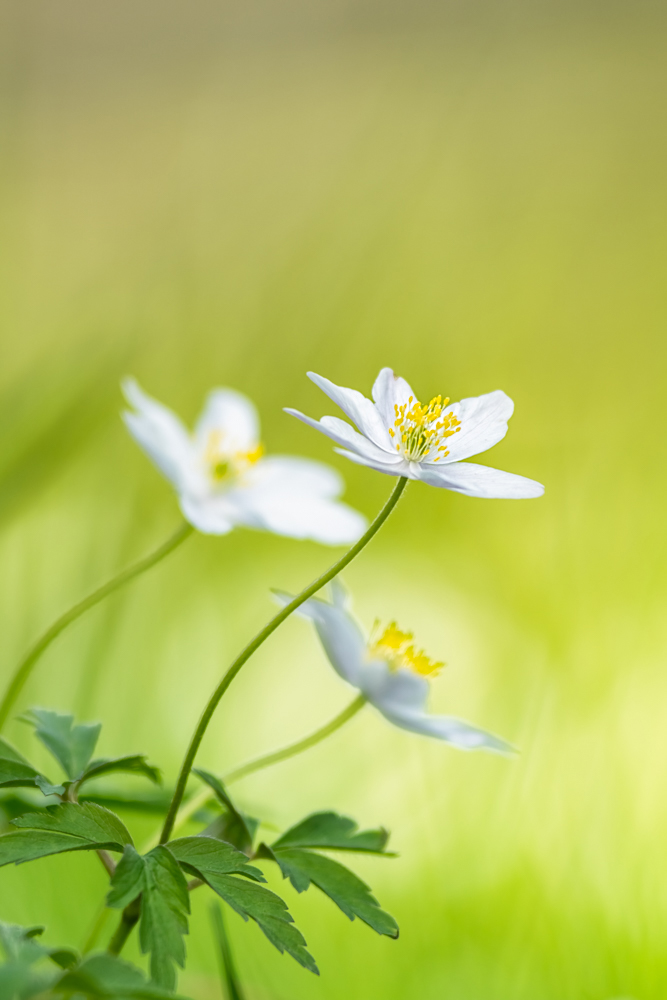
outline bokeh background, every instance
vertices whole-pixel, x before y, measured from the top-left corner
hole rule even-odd
[[[538,501],[481,501],[413,485],[388,526],[346,576],[361,621],[395,618],[448,666],[434,686],[432,707],[471,719],[521,746],[518,760],[463,753],[392,729],[368,709],[316,751],[237,785],[239,802],[280,829],[314,809],[334,808],[391,829],[399,859],[353,861],[402,928],[399,942],[379,938],[314,891],[285,896],[323,972],[319,981],[273,950],[256,927],[228,918],[239,963],[251,1000],[419,998],[423,1000],[659,1000],[667,989],[667,483],[665,471],[665,83],[665,7],[649,0],[467,0],[190,0],[15,0],[0,6],[1,87],[0,668],[5,678],[32,638],[68,605],[168,536],[180,519],[170,491],[119,422],[119,378],[128,372],[191,421],[212,384],[234,385],[258,402],[266,447],[328,460],[346,475],[348,500],[372,517],[393,483],[332,454],[329,443],[280,411],[288,404],[318,416],[334,408],[304,376],[309,368],[366,392],[384,364],[406,375],[422,399],[443,392],[455,398],[503,388],[517,403],[508,438],[482,461],[544,481],[548,492]],[[103,721],[102,752],[147,752],[172,781],[202,704],[230,658],[272,612],[269,587],[300,588],[339,555],[322,547],[240,531],[226,538],[194,537],[165,563],[90,614],[51,648],[21,699]],[[216,715],[199,760],[217,773],[308,733],[343,707],[351,695],[330,669],[305,621],[291,621],[249,663]],[[73,855],[0,872],[1,919],[47,924],[49,942],[83,944],[106,887],[96,858]],[[196,1000],[221,997],[204,892],[195,894],[189,965],[179,986]],[[7,736],[34,753],[27,727],[12,721]],[[140,837],[152,831],[154,819],[128,817]]]

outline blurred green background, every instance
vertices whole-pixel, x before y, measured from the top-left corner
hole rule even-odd
[[[548,490],[539,501],[482,501],[413,485],[388,526],[346,576],[363,623],[394,618],[448,666],[433,687],[432,705],[496,731],[522,748],[517,761],[460,752],[393,729],[369,709],[312,753],[238,784],[239,802],[283,828],[312,809],[335,808],[391,830],[400,859],[354,861],[402,928],[396,944],[347,919],[316,891],[285,896],[323,972],[319,981],[273,950],[256,927],[228,918],[251,1000],[399,1000],[659,1000],[667,989],[667,584],[665,436],[666,7],[650,2],[343,0],[16,0],[0,6],[1,137],[0,666],[5,678],[33,637],[66,607],[174,531],[179,515],[171,492],[119,422],[119,378],[127,372],[191,421],[211,385],[234,385],[258,402],[266,447],[328,460],[346,475],[348,500],[372,517],[393,482],[334,456],[328,442],[281,412],[287,404],[317,416],[335,409],[304,376],[309,368],[367,392],[379,368],[388,364],[407,377],[423,400],[441,392],[457,398],[503,388],[517,403],[508,438],[482,461],[541,480]],[[332,562],[335,551],[240,530],[227,538],[195,537],[164,564],[90,614],[51,648],[21,699],[104,721],[103,753],[146,751],[172,782],[191,730],[211,688],[232,656],[272,611],[269,587],[299,588]],[[331,671],[306,623],[292,620],[249,663],[215,717],[199,761],[218,773],[313,730],[345,705],[351,694]],[[48,925],[49,942],[82,944],[106,887],[96,858],[73,855],[0,872],[1,919]],[[221,997],[204,892],[196,894],[183,992],[199,1000]],[[8,737],[32,750],[26,726],[10,723]],[[146,835],[153,821],[131,821]]]

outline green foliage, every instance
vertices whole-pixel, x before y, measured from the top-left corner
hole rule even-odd
[[[191,873],[207,881],[212,876],[227,874],[240,874],[258,882],[264,882],[265,878],[259,869],[248,864],[246,855],[231,845],[211,837],[202,835],[177,839],[169,843],[169,849],[183,867]]]
[[[358,832],[358,825],[353,819],[329,811],[312,814],[288,830],[272,845],[274,849],[281,847],[311,847],[377,853],[383,853],[389,836],[388,832],[383,828]]]
[[[146,777],[155,784],[161,784],[161,774],[159,769],[149,764],[145,755],[129,755],[118,758],[110,759],[99,759],[91,762],[85,770],[78,783],[80,788],[87,781],[107,774],[119,772],[142,775]]]
[[[186,870],[200,878],[245,919],[251,918],[256,921],[265,934],[281,953],[286,951],[300,964],[311,971],[318,972],[312,956],[305,949],[305,940],[293,924],[293,920],[283,900],[275,894],[255,883],[265,881],[260,870],[247,864],[247,856],[230,845],[210,837],[200,836],[184,838],[171,842],[169,848]],[[252,882],[237,878],[237,874],[243,875]]]
[[[18,864],[48,855],[70,851],[102,849],[122,852],[126,845],[132,843],[130,835],[122,822],[115,814],[100,806],[90,803],[84,804],[64,803],[52,811],[29,813],[13,820],[12,824],[19,829],[0,836],[0,866],[12,863]]]
[[[167,997],[177,1000],[186,1000],[177,997],[171,992],[147,982],[145,977],[139,969],[109,954],[95,954],[85,959],[79,966],[65,974],[58,982],[58,992],[82,992],[88,997],[103,1000],[110,998],[117,1000],[160,1000]]]
[[[208,832],[222,840],[232,844],[240,850],[249,854],[252,850],[254,838],[259,822],[254,818],[246,815],[236,808],[221,780],[206,770],[200,769],[193,770],[214,792],[218,801],[223,809],[223,815],[213,823]]]
[[[249,918],[255,920],[268,939],[281,953],[287,952],[302,966],[315,974],[319,974],[315,961],[305,947],[306,941],[295,926],[285,903],[279,896],[262,886],[231,875],[215,875],[210,873],[205,879],[212,889],[245,920]]]
[[[45,795],[62,794],[66,791],[64,785],[53,785],[30,764],[25,758],[8,743],[0,737],[0,787],[39,787]]]
[[[379,934],[398,938],[398,926],[394,918],[382,910],[369,888],[361,879],[340,863],[330,858],[302,848],[281,848],[273,851],[265,848],[265,857],[272,856],[278,864],[284,877],[289,878],[296,891],[302,892],[308,889],[311,883],[320,888],[352,921],[357,916]]]
[[[393,938],[398,938],[398,927],[394,918],[382,910],[369,888],[361,879],[340,863],[306,848],[312,847],[388,855],[384,850],[388,837],[387,830],[381,829],[357,832],[358,826],[354,820],[332,812],[322,812],[311,815],[291,828],[270,846],[261,844],[256,856],[276,861],[284,878],[288,878],[297,892],[304,892],[313,884],[326,894],[352,921],[356,916],[378,933]]]
[[[57,981],[59,974],[52,968],[35,968],[36,964],[47,958],[60,969],[73,967],[78,962],[78,956],[73,950],[65,948],[51,948],[44,946],[34,939],[43,933],[44,928],[40,926],[24,927],[0,922],[0,941],[6,960],[0,967],[0,996],[5,1000],[27,1000],[42,993]]]
[[[183,938],[188,932],[189,896],[186,880],[175,858],[166,846],[158,846],[143,858],[128,844],[111,881],[111,890],[107,898],[107,905],[121,910],[141,894],[141,917],[139,936],[142,952],[150,954],[151,980],[164,989],[173,989],[176,982],[175,964],[184,967],[186,953]]]
[[[23,719],[34,726],[36,735],[53,756],[60,764],[69,779],[74,780],[80,776],[90,761],[99,737],[101,724],[84,724],[74,725],[73,715],[62,714],[49,710],[34,708],[24,715]]]

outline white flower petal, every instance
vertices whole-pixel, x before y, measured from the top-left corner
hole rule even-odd
[[[503,439],[507,432],[507,423],[514,410],[514,403],[501,389],[481,396],[466,398],[446,408],[444,414],[453,413],[461,422],[461,427],[457,432],[445,440],[449,454],[441,461],[447,464],[463,460],[489,449]],[[437,448],[431,455],[437,455]]]
[[[334,451],[344,457],[358,464],[363,465],[388,475],[397,476],[401,476],[412,479],[417,479],[421,477],[414,473],[414,463],[407,462],[402,456],[397,456],[394,461],[392,456],[388,456],[383,460],[377,460],[373,458],[367,458],[354,452],[341,448],[335,448]]]
[[[312,372],[308,372],[308,377],[337,404],[367,438],[383,450],[391,450],[391,444],[387,429],[375,405],[361,393],[356,390],[337,386],[329,380]]]
[[[494,735],[453,717],[432,715],[426,712],[425,707],[430,684],[426,678],[404,669],[393,671],[384,663],[364,664],[361,685],[369,700],[391,723],[403,729],[442,740],[464,750],[483,749],[504,753],[512,753],[514,748]]]
[[[354,618],[342,607],[330,604],[317,598],[310,598],[295,613],[311,619],[314,624],[323,647],[333,667],[342,678],[354,686],[359,687],[359,679],[366,648],[366,644],[362,633]]]
[[[131,434],[165,476],[178,490],[193,484],[195,457],[192,441],[186,428],[174,412],[145,393],[134,379],[126,378],[122,383],[122,389],[127,400],[135,408],[136,412],[126,411],[121,415]]]
[[[182,512],[186,519],[199,531],[205,534],[223,535],[232,530],[235,525],[233,514],[224,498],[208,495],[190,495],[184,494],[179,497]]]
[[[394,460],[394,455],[380,448],[354,429],[344,421],[332,416],[326,416],[317,421],[292,408],[284,408],[284,412],[296,417],[309,426],[323,433],[338,444],[351,449],[359,454],[368,458],[380,461],[401,461],[398,455]]]
[[[357,541],[368,525],[361,513],[334,499],[343,491],[343,480],[335,470],[320,463],[298,458],[274,456],[261,461],[248,472],[238,485],[227,493],[228,502],[236,508],[235,521],[295,538],[309,539],[332,545],[346,544]]]
[[[423,735],[439,739],[463,750],[487,750],[504,754],[512,754],[516,752],[514,747],[496,736],[455,717],[431,715],[414,712],[382,712],[389,721],[401,728]]]
[[[438,465],[431,464],[418,466],[419,478],[429,485],[444,488],[467,495],[485,498],[500,498],[515,499],[540,497],[544,492],[543,485],[528,478],[469,462]]]
[[[231,389],[215,389],[208,394],[203,411],[198,419],[195,430],[195,439],[199,450],[205,450],[212,432],[217,432],[220,436],[218,444],[221,451],[225,454],[246,453],[256,448],[260,437],[259,421],[256,409],[252,402],[244,395]]]
[[[395,405],[409,404],[410,397],[417,402],[417,397],[405,379],[395,375],[391,368],[382,368],[373,386],[372,395],[382,419],[384,425],[388,428],[393,427],[396,419]]]

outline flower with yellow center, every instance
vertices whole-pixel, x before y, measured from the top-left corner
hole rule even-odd
[[[332,603],[315,597],[308,600],[295,613],[312,620],[331,665],[344,680],[362,692],[368,701],[389,721],[398,727],[438,739],[464,750],[482,749],[502,753],[513,753],[513,748],[500,738],[455,717],[432,715],[426,709],[430,678],[436,674],[445,664],[432,661],[424,652],[415,650],[413,633],[401,631],[395,622],[390,623],[377,639],[366,639],[349,609],[345,590],[337,579],[331,585]],[[284,604],[290,599],[280,593],[277,598]]]
[[[123,417],[131,434],[175,488],[183,514],[193,526],[204,533],[225,534],[237,526],[261,529],[296,538],[307,538],[327,544],[350,544],[360,537],[367,525],[363,516],[338,500],[344,485],[338,473],[326,465],[297,457],[277,456],[266,457],[259,439],[259,423],[256,409],[248,398],[230,389],[215,389],[208,395],[204,409],[192,435],[172,411],[143,392],[134,380],[128,379],[123,384],[124,393],[133,410],[124,412]]]
[[[472,496],[491,498],[527,498],[540,496],[544,491],[543,485],[524,477],[464,461],[498,443],[507,433],[507,423],[513,412],[513,401],[501,390],[453,403],[439,395],[426,404],[420,402],[408,383],[388,368],[383,368],[376,379],[370,400],[355,390],[338,386],[323,377],[311,372],[308,377],[333,400],[356,426],[357,431],[345,421],[333,416],[326,416],[317,421],[294,409],[285,410],[332,439],[340,446],[336,451],[353,461],[389,475],[405,477]]]

